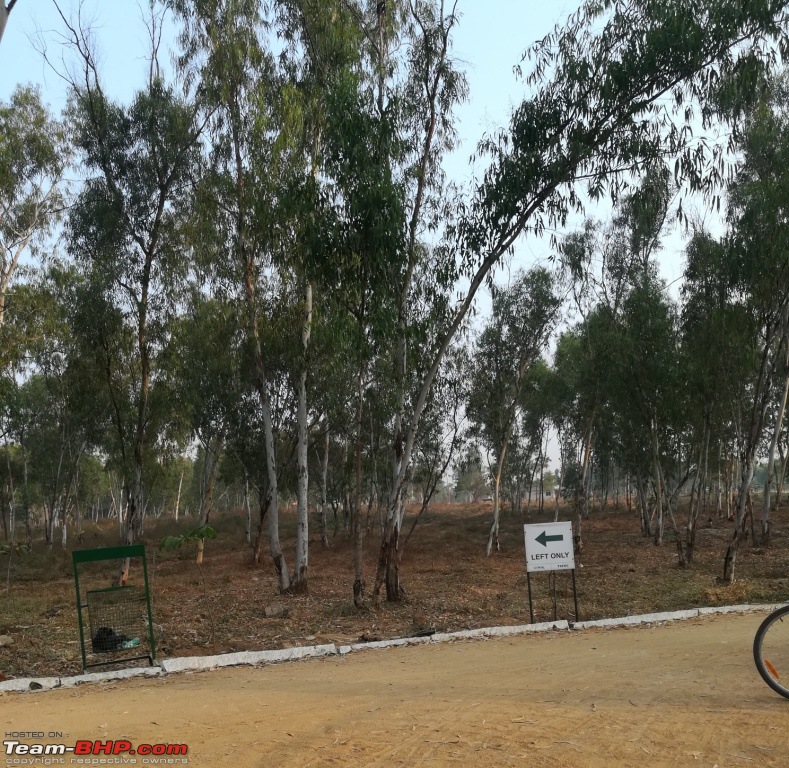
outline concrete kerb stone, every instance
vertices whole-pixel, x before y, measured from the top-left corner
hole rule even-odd
[[[556,621],[522,625],[483,628],[423,636],[337,646],[331,644],[252,652],[241,652],[198,657],[182,657],[163,659],[156,667],[144,667],[92,673],[68,677],[20,678],[0,682],[0,692],[18,692],[36,690],[50,690],[54,688],[138,677],[154,677],[184,671],[207,670],[220,667],[281,662],[332,655],[345,655],[351,652],[480,638],[503,637],[554,630],[576,630],[598,627],[631,626],[680,620],[706,615],[773,611],[787,604],[775,604],[722,606],[661,613],[657,613],[581,622]],[[31,682],[37,684],[40,688],[30,689]]]
[[[340,646],[337,651],[341,656],[356,651],[445,642],[455,640],[509,636],[533,632],[547,631],[552,629],[567,630],[569,626],[566,620],[526,625],[480,628],[471,630],[464,630],[448,633],[436,633],[432,635],[381,641],[377,641]]]
[[[277,650],[232,653],[198,657],[182,657],[163,659],[160,663],[161,669],[166,673],[185,671],[204,670],[226,666],[253,665],[264,663],[273,663],[337,654],[335,643],[317,646],[295,647]]]
[[[727,606],[698,608],[699,615],[707,615],[754,612],[771,612],[785,606],[785,603],[777,604],[751,604]]]
[[[582,629],[598,627],[608,627],[627,626],[672,621],[697,617],[699,614],[697,609],[688,610],[638,615],[607,619],[571,623],[571,629]]]
[[[770,612],[783,606],[785,604],[746,604],[740,605],[709,607],[671,612],[638,615],[582,622],[571,622],[570,626],[572,630],[599,627],[609,627],[626,626],[673,621],[710,615],[753,612]]]
[[[109,671],[88,673],[80,675],[60,678],[60,686],[65,687],[72,687],[84,684],[91,683],[128,679],[136,677],[155,677],[163,675],[163,671],[160,666],[150,666],[148,667],[140,667]]]
[[[565,620],[533,624],[498,627],[483,628],[446,633],[437,633],[430,638],[432,642],[443,642],[455,640],[481,638],[510,636],[535,632],[543,632],[553,630],[569,630],[569,623]]]
[[[60,686],[60,677],[45,677],[43,678],[20,678],[8,680],[0,682],[0,692],[18,692],[32,690],[50,690]],[[31,682],[42,687],[40,688],[30,689]]]
[[[427,636],[423,637],[399,638],[388,640],[374,641],[338,646],[338,652],[341,656],[352,652],[373,649],[380,649],[425,644],[430,642],[431,638]]]

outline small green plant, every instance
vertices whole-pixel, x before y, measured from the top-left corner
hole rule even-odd
[[[211,526],[206,524],[180,535],[171,535],[165,536],[159,541],[158,548],[161,551],[173,551],[179,549],[185,545],[193,544],[199,545],[200,541],[207,539],[211,540],[216,539],[217,535],[215,530]]]
[[[13,542],[15,543],[4,543],[0,544],[0,555],[9,555],[13,552],[15,554],[20,555],[24,553],[28,553],[32,550],[29,545],[24,543]]]
[[[158,546],[159,551],[174,551],[186,546],[194,544],[198,548],[207,539],[212,540],[217,538],[216,531],[209,525],[205,524],[183,534],[166,536],[160,539]],[[206,584],[201,561],[196,559],[195,564],[199,573],[203,598],[210,625],[210,646],[215,646],[215,626],[213,613],[208,598]]]

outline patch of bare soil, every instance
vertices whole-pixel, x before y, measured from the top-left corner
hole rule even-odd
[[[216,521],[218,540],[207,542],[205,562],[201,570],[193,563],[194,551],[156,552],[156,544],[163,535],[189,530],[194,521],[151,520],[146,531],[158,657],[266,649],[327,642],[343,643],[406,636],[427,632],[529,622],[522,523],[553,520],[553,510],[529,517],[504,513],[500,551],[487,559],[484,553],[492,505],[440,505],[424,514],[404,552],[401,571],[405,594],[400,602],[357,611],[352,604],[353,556],[351,540],[340,524],[327,549],[322,549],[314,522],[310,556],[308,596],[279,595],[270,560],[253,566],[240,514],[228,514]],[[594,510],[584,525],[584,547],[576,579],[581,620],[743,602],[775,602],[789,600],[789,515],[785,509],[775,515],[771,548],[742,547],[737,564],[738,581],[729,588],[716,584],[731,528],[725,520],[710,518],[699,532],[694,567],[678,570],[676,550],[669,536],[661,548],[640,536],[636,515],[624,509]],[[10,590],[0,596],[0,633],[12,636],[13,645],[0,647],[0,672],[7,677],[78,674],[81,669],[70,553],[37,545],[33,554],[13,558],[9,572]],[[86,526],[80,548],[114,545],[118,538],[112,521]],[[532,578],[536,621],[554,618],[547,575]],[[558,575],[558,618],[573,618],[571,579],[566,575]],[[366,562],[367,593],[372,589],[378,537],[374,529],[367,538]],[[293,561],[293,510],[285,510],[282,523],[283,547]],[[265,607],[282,603],[286,615],[266,619]],[[0,562],[4,572],[8,564],[4,557]]]
[[[4,731],[58,731],[63,737],[43,740],[72,744],[78,739],[129,740],[135,747],[142,743],[186,744],[188,765],[196,767],[284,768],[418,766],[441,768],[458,765],[515,766],[533,768],[650,768],[762,766],[781,768],[787,765],[786,719],[789,702],[773,694],[758,678],[750,656],[750,646],[762,613],[711,617],[648,627],[555,632],[534,636],[389,649],[260,668],[238,668],[28,694],[0,694],[0,721]],[[125,764],[143,764],[145,759],[124,754]]]

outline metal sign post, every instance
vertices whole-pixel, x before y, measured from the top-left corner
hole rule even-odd
[[[525,550],[527,571],[527,583],[531,623],[534,623],[533,604],[530,573],[565,571],[570,571],[572,576],[575,616],[575,621],[579,620],[572,531],[572,524],[568,521],[562,522],[524,525]],[[554,580],[552,595],[554,603],[554,620],[557,612]]]

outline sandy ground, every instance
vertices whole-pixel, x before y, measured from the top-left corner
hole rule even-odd
[[[0,695],[0,719],[4,731],[62,731],[65,744],[78,739],[127,739],[136,744],[165,742],[189,744],[189,764],[195,768],[229,766],[257,768],[331,766],[510,766],[580,768],[623,766],[726,768],[737,766],[789,766],[789,702],[775,695],[760,681],[751,658],[751,641],[763,613],[697,619],[653,627],[602,629],[373,651],[262,668],[240,668],[46,692]]]

